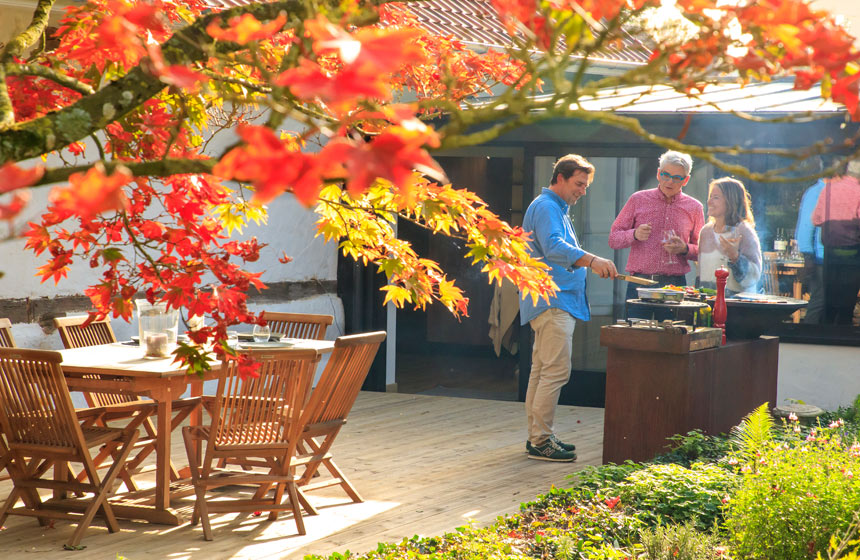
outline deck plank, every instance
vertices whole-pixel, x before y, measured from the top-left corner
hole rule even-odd
[[[213,517],[214,542],[203,542],[200,526],[168,527],[120,519],[121,533],[111,535],[97,520],[84,536],[85,552],[63,552],[62,544],[74,527],[60,520],[52,530],[40,527],[33,518],[10,517],[0,538],[4,559],[32,558],[47,552],[51,558],[80,558],[114,560],[120,555],[132,560],[148,558],[179,560],[263,559],[300,558],[309,553],[326,554],[345,551],[364,552],[374,548],[379,541],[398,541],[416,534],[434,536],[466,524],[487,525],[499,515],[516,512],[519,505],[554,486],[569,486],[567,475],[589,465],[599,464],[602,456],[603,409],[560,406],[556,418],[556,431],[563,439],[576,442],[579,460],[572,464],[529,460],[524,452],[525,417],[523,403],[433,396],[362,392],[332,451],[338,464],[364,497],[365,503],[353,504],[338,489],[325,489],[309,493],[311,501],[320,508],[320,515],[305,517],[307,536],[297,536],[293,520],[287,515],[272,523],[255,517],[226,514]],[[185,464],[181,437],[174,437],[172,455],[176,464]],[[0,483],[0,497],[8,494],[10,483]]]

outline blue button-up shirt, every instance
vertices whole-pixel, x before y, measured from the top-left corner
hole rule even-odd
[[[530,295],[520,300],[521,323],[526,324],[548,308],[558,308],[571,314],[574,318],[586,321],[590,319],[590,309],[586,295],[586,285],[587,267],[574,267],[574,263],[586,254],[579,244],[571,221],[568,215],[569,205],[559,196],[548,188],[544,188],[539,196],[532,201],[527,210],[524,218],[523,229],[532,234],[529,246],[532,255],[543,260],[550,268],[549,272],[559,289],[549,302],[540,297],[535,305]]]
[[[801,253],[814,254],[815,258],[818,263],[823,263],[823,258],[824,248],[821,239],[821,228],[814,226],[812,219],[812,215],[819,199],[821,193],[825,186],[825,180],[819,179],[816,183],[809,187],[802,196],[798,216],[795,234],[798,249]]]

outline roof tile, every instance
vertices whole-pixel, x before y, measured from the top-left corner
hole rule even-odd
[[[409,2],[409,8],[428,31],[439,36],[452,36],[466,44],[486,48],[505,48],[512,45],[513,41],[496,13],[489,0],[423,0],[419,2]],[[640,41],[626,32],[619,46],[608,45],[591,57],[596,61],[635,64],[646,63],[652,52]],[[211,7],[225,9],[253,3],[253,0],[206,0]]]

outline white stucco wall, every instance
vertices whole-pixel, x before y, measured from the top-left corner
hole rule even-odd
[[[785,404],[788,399],[801,400],[828,410],[834,410],[840,406],[849,406],[860,392],[860,348],[854,347],[780,343],[778,377],[777,404]]]

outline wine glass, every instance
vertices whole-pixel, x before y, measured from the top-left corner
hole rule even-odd
[[[665,249],[665,244],[669,243],[676,235],[675,231],[672,229],[666,229],[663,231],[662,242],[664,246],[664,250],[666,254],[664,255],[663,264],[676,264],[674,254]]]
[[[726,225],[722,234],[717,234],[728,242],[733,243],[737,241],[736,226],[732,226]],[[728,268],[729,262],[729,257],[720,249],[721,262],[722,266]]]
[[[252,335],[255,342],[265,342],[269,341],[270,335],[270,327],[267,325],[254,325],[252,332]]]

